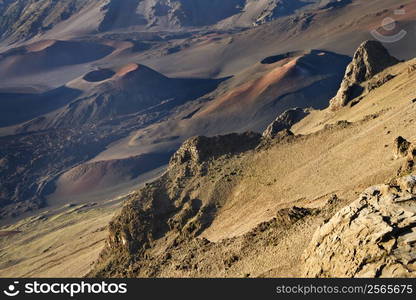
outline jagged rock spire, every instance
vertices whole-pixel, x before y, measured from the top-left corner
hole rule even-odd
[[[332,110],[342,107],[349,103],[349,101],[360,95],[364,89],[360,84],[370,79],[377,74],[389,67],[398,64],[399,60],[389,54],[386,48],[378,41],[364,41],[359,47],[355,53],[352,61],[348,66],[343,80],[337,94],[330,102],[330,106]]]

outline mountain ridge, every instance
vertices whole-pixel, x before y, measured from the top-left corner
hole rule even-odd
[[[44,33],[64,23],[80,21],[89,18],[85,25],[81,24],[73,30],[89,33],[95,31],[104,32],[133,27],[144,28],[154,30],[174,30],[209,26],[232,27],[249,27],[266,23],[280,17],[290,15],[306,7],[320,7],[324,9],[333,8],[348,5],[351,1],[315,0],[297,0],[293,1],[281,0],[262,0],[258,1],[248,0],[205,1],[201,0],[176,0],[172,1],[160,0],[107,0],[101,3],[91,0],[81,1],[77,0],[55,1],[50,0],[39,2],[32,0],[28,1],[16,0],[2,0],[0,4],[0,12],[4,17],[0,25],[0,40],[7,40],[14,43],[20,39],[28,39]]]

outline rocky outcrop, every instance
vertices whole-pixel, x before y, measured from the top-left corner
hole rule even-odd
[[[119,215],[115,217],[109,225],[109,234],[106,245],[99,258],[94,271],[88,275],[93,276],[125,277],[138,276],[153,277],[157,271],[155,265],[155,260],[162,265],[165,258],[159,257],[152,252],[155,248],[160,247],[171,249],[190,243],[194,244],[197,236],[211,223],[216,210],[216,198],[201,200],[194,191],[200,188],[200,184],[206,176],[208,165],[215,159],[225,155],[231,156],[254,148],[261,142],[261,135],[257,133],[247,132],[240,134],[235,133],[223,136],[205,137],[201,136],[192,138],[186,141],[172,157],[166,173],[155,181],[148,184],[136,193],[132,194]],[[302,215],[303,211],[293,210],[293,218]],[[128,271],[123,266],[131,267]],[[200,240],[203,245],[205,240]]]
[[[361,95],[366,87],[362,84],[387,68],[396,64],[400,61],[389,54],[389,53],[379,41],[366,41],[361,44],[355,53],[352,61],[348,66],[343,80],[337,94],[330,102],[330,108],[333,110],[346,106],[351,100]]]
[[[402,165],[397,172],[397,175],[400,176],[407,175],[414,171],[416,156],[416,145],[408,141],[404,138],[400,136],[395,139],[394,145],[395,143],[394,150],[394,158],[396,159],[405,158],[405,159]]]
[[[409,150],[411,146],[411,143],[401,136],[400,136],[396,138],[394,142],[394,155],[396,159],[399,158],[406,157],[408,154]]]
[[[241,152],[243,152],[256,147],[259,143],[261,138],[260,134],[252,132],[246,132],[241,134],[235,133],[211,137],[200,136],[189,139],[185,141],[178,151],[171,157],[170,165],[182,164],[189,161],[200,163],[207,161],[207,160],[216,158],[222,155],[228,154],[232,155]]]
[[[391,80],[395,78],[396,76],[391,74],[387,74],[384,76],[379,76],[381,77],[376,76],[367,83],[366,87],[368,91],[371,91],[380,87]]]
[[[275,138],[278,133],[284,130],[288,130],[295,124],[301,120],[309,114],[308,110],[300,108],[295,108],[287,110],[277,117],[275,121],[270,124],[263,133],[263,137],[271,139]]]
[[[410,74],[411,74],[416,71],[416,64],[413,64],[409,66],[407,70],[407,73]]]
[[[382,185],[369,188],[354,202],[337,213],[326,223],[317,230],[304,254],[304,276],[310,277],[416,277],[416,176],[412,175],[400,178],[388,185]]]

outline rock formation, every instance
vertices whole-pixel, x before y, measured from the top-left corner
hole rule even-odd
[[[404,138],[400,136],[399,137],[395,139],[394,154],[395,159],[405,158],[405,160],[402,165],[399,169],[397,173],[398,176],[402,176],[410,174],[414,169],[416,157],[416,145],[408,141]]]
[[[174,248],[181,243],[188,243],[201,233],[210,223],[215,209],[215,204],[193,197],[192,191],[199,186],[193,186],[193,181],[205,176],[204,170],[209,162],[222,156],[231,156],[254,148],[261,142],[261,134],[247,132],[240,134],[235,133],[223,136],[205,137],[201,136],[188,139],[171,158],[167,172],[158,179],[149,184],[133,195],[123,208],[121,213],[109,224],[109,236],[96,268],[95,275],[118,276],[124,276],[130,272],[129,276],[143,272],[148,272],[152,267],[147,265],[148,249],[154,248],[161,238],[171,239],[172,246],[162,242],[163,247]],[[124,274],[116,265],[121,266],[133,263],[136,259],[140,260],[136,270],[126,270]],[[142,276],[155,276],[147,273]],[[198,242],[204,243],[204,239]]]
[[[337,94],[330,102],[330,108],[333,110],[346,106],[351,100],[361,95],[365,88],[362,84],[387,68],[396,64],[400,61],[389,54],[389,53],[379,41],[366,41],[361,44],[355,53],[352,61],[348,66],[343,80]]]
[[[309,277],[405,277],[416,276],[415,262],[416,258],[415,250],[416,232],[416,176],[412,175],[400,178],[388,185],[373,186],[364,191],[357,200],[337,213],[326,223],[319,228],[314,235],[311,242],[304,255],[304,276]]]
[[[287,110],[277,117],[275,121],[270,124],[263,133],[263,137],[272,139],[276,137],[277,134],[283,130],[290,129],[293,125],[301,120],[310,113],[306,109],[298,108],[295,108]]]
[[[209,159],[212,159],[225,154],[234,154],[239,152],[243,152],[255,147],[259,143],[260,135],[252,132],[248,132],[240,134],[234,133],[226,135],[210,137],[200,136],[189,139],[183,143],[179,150],[175,153],[171,159],[171,165],[184,163],[188,161],[193,161],[197,163],[201,163]]]
[[[371,187],[364,191],[357,200],[337,213],[317,230],[304,254],[305,267],[303,276],[308,277],[416,277],[415,253],[416,229],[416,175],[412,175],[416,156],[416,147],[400,135],[394,142],[393,154],[396,159],[406,159],[396,174],[400,176],[392,179],[388,184]]]
[[[397,158],[406,157],[409,151],[411,144],[411,143],[401,136],[400,136],[396,138],[394,142],[394,155],[397,160]]]

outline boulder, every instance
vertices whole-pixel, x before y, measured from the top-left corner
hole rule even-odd
[[[400,136],[396,138],[394,142],[394,156],[396,159],[406,157],[408,154],[409,150],[411,146],[411,143],[401,136]]]
[[[285,111],[277,117],[275,121],[270,124],[263,133],[263,137],[272,139],[276,137],[278,133],[284,130],[288,130],[295,124],[301,120],[310,113],[305,109],[299,108],[294,108]]]

